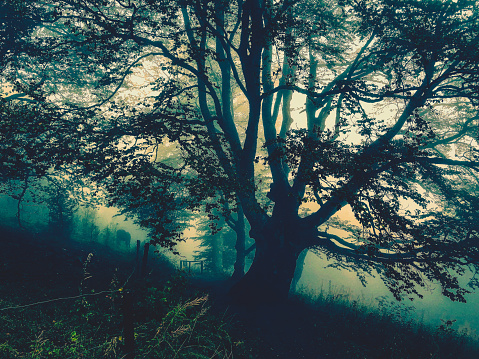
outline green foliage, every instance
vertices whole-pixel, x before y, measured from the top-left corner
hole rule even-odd
[[[35,26],[35,19],[43,12],[31,2],[27,2],[20,0],[2,0],[0,3],[0,24],[2,25],[0,29],[0,72],[20,53],[26,51],[31,53],[33,48],[27,44],[25,36],[27,36],[29,31]]]
[[[113,292],[96,296],[84,297],[74,302],[62,302],[24,309],[18,309],[0,313],[2,328],[0,336],[0,356],[5,359],[16,358],[59,358],[79,357],[98,358],[117,358],[123,355],[122,312],[122,296],[123,288],[117,288]],[[143,286],[134,291],[136,300],[134,304],[135,326],[136,358],[194,358],[229,357],[233,341],[228,333],[228,323],[208,311],[208,295],[200,295],[191,299],[182,300],[186,293],[186,278],[181,274],[173,276],[163,287]],[[14,302],[15,298],[1,301],[2,307]]]
[[[478,40],[479,36],[477,1],[358,0],[240,1],[51,0],[34,2],[32,9],[13,0],[6,3],[13,20],[3,20],[8,29],[18,29],[22,37],[1,32],[3,39],[21,49],[1,74],[25,95],[20,100],[44,105],[20,106],[15,95],[2,108],[1,124],[16,134],[0,142],[6,175],[26,180],[33,172],[38,176],[67,165],[101,185],[108,195],[108,202],[137,217],[139,223],[150,230],[153,242],[171,249],[181,239],[183,211],[196,210],[209,201],[219,202],[219,191],[229,204],[239,201],[250,224],[252,238],[269,253],[254,258],[263,273],[244,277],[245,287],[280,282],[273,297],[286,299],[294,269],[266,271],[270,267],[257,262],[282,251],[292,264],[302,250],[312,247],[337,261],[337,265],[368,273],[376,270],[397,299],[417,295],[425,279],[438,282],[449,299],[463,301],[468,290],[459,286],[457,276],[479,270],[479,234],[476,205],[479,162],[477,139],[479,92]],[[360,224],[357,237],[340,238],[327,230],[318,234],[318,226],[328,227],[330,218],[349,204]],[[292,93],[304,97],[306,119],[293,118]],[[259,158],[268,169],[269,204],[263,204]],[[315,201],[315,212],[301,216],[306,201]],[[419,208],[409,211],[408,203]]]

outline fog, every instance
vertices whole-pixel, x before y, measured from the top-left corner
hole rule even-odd
[[[98,234],[108,227],[114,230],[124,229],[131,234],[131,245],[138,240],[145,242],[148,238],[147,232],[134,222],[134,221],[119,213],[118,209],[110,207],[100,206],[89,206],[81,205],[76,208],[73,219],[74,225],[73,232],[78,231],[79,222],[87,216],[97,228]],[[20,223],[23,228],[33,232],[40,232],[46,230],[49,220],[49,209],[45,204],[37,203],[30,198],[29,199],[28,192],[21,204],[20,217]],[[0,195],[0,218],[2,218],[4,225],[17,227],[19,226],[18,211],[18,201],[11,197],[6,195]],[[83,239],[73,237],[78,240]],[[80,237],[77,233],[77,237]]]
[[[415,297],[413,301],[406,299],[400,302],[396,300],[378,277],[367,276],[367,283],[366,288],[362,285],[355,272],[351,272],[327,267],[332,263],[309,251],[305,259],[305,263],[302,275],[298,285],[299,290],[308,294],[330,293],[351,301],[355,300],[373,308],[391,310],[407,319],[415,320],[434,327],[438,327],[445,321],[449,320],[454,321],[453,328],[457,330],[464,330],[471,335],[477,336],[479,332],[479,314],[476,309],[479,305],[479,293],[473,293],[466,296],[467,303],[454,302],[442,295],[439,286],[429,282],[429,288],[420,292],[424,295],[423,299]],[[193,259],[194,253],[199,250],[198,242],[190,238],[176,246],[181,255],[189,260]],[[192,237],[196,234],[192,228],[187,233]],[[461,282],[469,280],[466,274]]]
[[[405,314],[409,311],[410,318],[438,328],[444,320],[455,320],[453,328],[457,330],[466,330],[475,337],[479,332],[479,314],[476,309],[479,304],[479,294],[475,293],[466,296],[467,303],[453,302],[441,294],[438,286],[430,282],[430,290],[420,292],[425,296],[421,299],[417,298],[412,301],[408,299],[399,302],[395,300],[382,281],[377,277],[367,276],[367,287],[363,286],[355,273],[327,267],[329,262],[312,253],[307,253],[303,273],[298,285],[307,291],[318,292],[322,290],[327,292],[330,290],[334,293],[344,294],[345,299],[356,300],[378,308],[388,302],[391,308]]]
[[[348,301],[357,301],[373,308],[390,310],[406,319],[412,319],[437,328],[446,320],[454,321],[453,328],[457,330],[464,330],[475,337],[479,331],[479,314],[476,309],[479,304],[479,294],[473,293],[466,296],[467,303],[453,302],[441,295],[439,286],[429,282],[428,289],[422,291],[424,299],[416,298],[412,301],[407,298],[401,302],[396,301],[380,279],[376,277],[367,276],[367,287],[362,285],[355,272],[351,272],[327,267],[332,263],[309,251],[306,256],[303,272],[298,284],[299,290],[313,296],[322,293],[330,294]],[[116,208],[99,206],[93,210],[94,214],[93,220],[100,234],[105,228],[124,229],[131,234],[131,251],[137,240],[144,242],[148,240],[148,232],[140,227],[132,220],[120,214]],[[44,205],[33,203],[26,198],[25,202],[21,204],[21,213],[20,220],[24,228],[37,232],[45,229],[48,222],[48,208]],[[176,249],[180,255],[176,255],[164,250],[159,251],[166,256],[178,267],[181,259],[193,260],[197,252],[201,250],[199,240],[195,239],[198,235],[195,229],[192,225],[184,231],[185,241],[178,243]],[[0,199],[0,216],[5,226],[18,227],[17,207],[18,201],[4,194]],[[75,214],[77,222],[89,211],[88,207],[79,207]],[[461,280],[463,284],[467,283],[471,274],[467,273]],[[350,219],[348,213],[342,212],[345,218]],[[73,238],[79,241],[85,240],[78,236]],[[127,250],[121,247],[114,250]],[[102,241],[100,235],[98,241]]]

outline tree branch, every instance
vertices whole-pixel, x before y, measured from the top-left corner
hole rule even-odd
[[[437,164],[453,166],[461,166],[470,168],[479,171],[479,162],[475,161],[463,161],[437,157],[433,158],[429,157],[417,157],[416,159],[420,162],[425,162],[433,164]]]
[[[253,244],[249,247],[249,248],[245,250],[244,255],[246,256],[254,250],[256,249],[256,243],[255,243]]]
[[[346,241],[342,238],[333,234],[325,232],[318,232],[318,238],[321,242],[315,244],[321,247],[328,249],[332,252],[352,258],[366,260],[381,263],[398,263],[398,262],[411,264],[423,262],[427,262],[427,258],[417,255],[423,252],[418,250],[405,253],[390,253],[382,252],[380,248],[375,248],[374,254],[368,253],[361,253],[361,246],[358,246]],[[336,244],[335,242],[339,243],[340,245]]]

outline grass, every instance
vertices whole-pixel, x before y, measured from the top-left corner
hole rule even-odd
[[[113,294],[77,300],[72,304],[43,304],[41,308],[26,308],[7,313],[3,312],[1,316],[0,358],[121,358],[125,355],[121,309],[115,301],[121,301],[121,291]],[[137,312],[135,330],[136,358],[230,358],[232,342],[227,331],[227,324],[208,313],[208,296],[203,296],[185,301],[174,299],[164,290],[148,287],[149,295],[137,301],[136,306],[144,309]],[[160,309],[152,313],[151,309]]]
[[[331,358],[345,359],[366,358],[390,359],[452,358],[471,359],[479,357],[478,343],[465,333],[455,332],[451,321],[435,328],[410,320],[407,307],[383,298],[380,308],[373,308],[367,303],[331,286],[317,293],[303,292],[284,305],[264,307],[248,311],[220,306],[221,300],[196,287],[194,281],[183,273],[174,271],[164,263],[152,268],[152,274],[146,279],[136,278],[131,272],[132,264],[130,259],[119,254],[115,255],[93,244],[87,250],[72,243],[46,245],[44,241],[17,237],[14,241],[2,242],[0,281],[0,358],[62,358],[127,358],[123,328],[123,296],[127,290],[133,298],[135,358],[178,359],[182,358],[253,359],[285,358],[292,359],[308,358],[312,359]],[[37,305],[17,307],[33,303],[42,303]],[[48,301],[55,298],[70,298],[53,301]]]
[[[102,258],[101,254],[104,249],[93,246],[93,252],[80,250],[72,243],[61,243],[65,253],[69,253],[62,258],[49,255],[45,243],[32,241],[27,238],[19,238],[28,242],[19,247],[17,241],[11,246],[3,242],[5,250],[1,259],[3,270],[0,274],[0,359],[17,358],[62,358],[126,358],[124,331],[124,296],[127,291],[133,299],[135,358],[230,358],[233,342],[228,333],[228,322],[210,313],[208,296],[203,293],[193,293],[187,290],[187,278],[182,272],[176,273],[164,265],[152,266],[153,274],[145,280],[131,273],[132,263],[121,256]],[[161,272],[173,273],[166,277]],[[21,249],[25,244],[28,252]]]
[[[297,294],[293,300],[310,309],[309,320],[320,325],[325,336],[336,342],[339,348],[336,353],[337,357],[358,358],[395,358],[399,359],[442,358],[479,358],[479,348],[477,339],[471,336],[466,331],[458,332],[453,329],[453,321],[444,321],[440,327],[434,327],[412,319],[411,311],[414,310],[403,303],[383,297],[379,298],[379,307],[375,307],[361,298],[353,298],[349,292],[335,288],[329,282],[329,287],[316,293],[310,292],[304,289]],[[341,351],[343,356],[338,356]]]

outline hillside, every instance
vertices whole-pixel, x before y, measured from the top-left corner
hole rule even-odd
[[[123,296],[128,290],[133,300],[134,340],[136,345],[135,358],[315,358],[479,358],[478,346],[468,337],[454,332],[448,323],[440,328],[431,328],[415,323],[403,323],[391,313],[377,313],[357,302],[345,302],[333,293],[324,293],[317,302],[311,303],[307,297],[297,298],[283,305],[252,308],[236,308],[228,305],[224,298],[228,282],[206,274],[193,276],[176,271],[165,259],[150,260],[149,275],[142,279],[135,272],[135,252],[128,255],[110,250],[96,243],[61,242],[3,228],[1,232],[0,275],[0,358],[123,358],[125,346]]]

